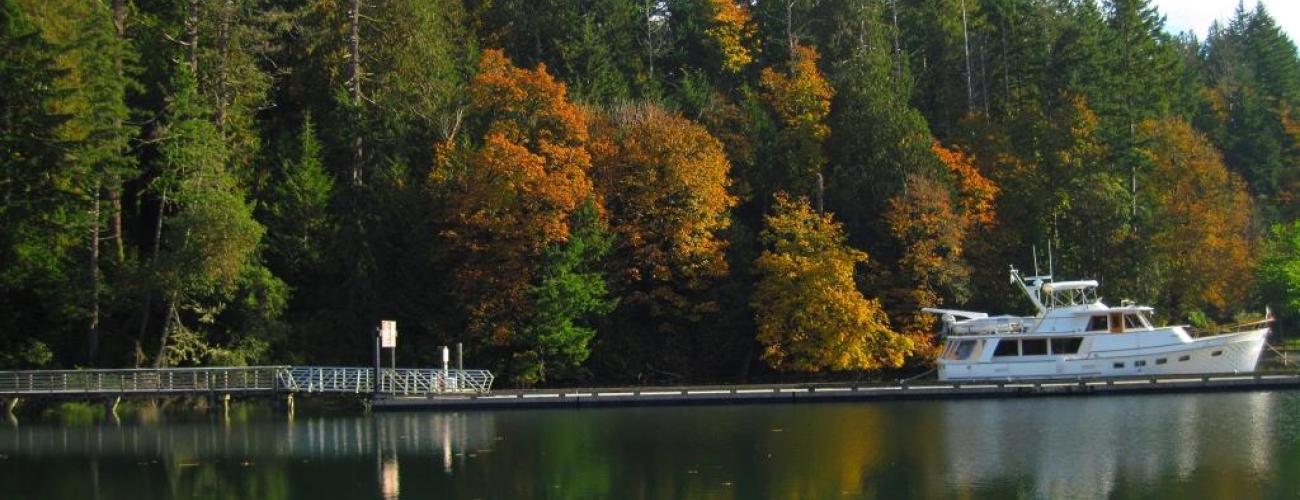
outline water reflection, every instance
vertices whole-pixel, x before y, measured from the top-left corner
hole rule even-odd
[[[1287,496],[1300,489],[1300,402],[1299,392],[968,401],[381,414],[370,417],[327,417],[230,423],[219,421],[77,426],[27,425],[0,429],[0,484],[16,485],[17,498],[416,498],[894,498],[898,497],[1053,498],[1226,496],[1248,498]]]
[[[451,468],[450,457],[460,450],[485,448],[492,440],[495,433],[491,414],[440,413],[436,414],[380,414],[371,418],[301,417],[289,422],[261,422],[215,425],[211,422],[176,422],[136,425],[114,424],[67,426],[36,424],[15,426],[0,433],[0,453],[12,456],[33,457],[56,456],[111,456],[156,457],[179,455],[196,458],[219,457],[257,457],[264,456],[310,458],[372,456],[380,452],[421,455],[437,453],[446,457],[446,467]]]
[[[1031,472],[1034,496],[1099,498],[1115,495],[1118,483],[1151,485],[1170,479],[1180,482],[1201,481],[1198,472],[1231,470],[1248,478],[1269,478],[1280,473],[1275,462],[1277,418],[1294,419],[1294,415],[1279,415],[1273,404],[1280,397],[1294,398],[1295,394],[1251,393],[1187,396],[1148,396],[1075,400],[1055,405],[1048,401],[974,401],[943,406],[943,432],[949,484],[958,490],[964,485],[992,484],[1004,481],[1014,471]]]

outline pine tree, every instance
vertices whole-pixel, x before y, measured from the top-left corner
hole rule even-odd
[[[304,117],[297,143],[296,158],[285,160],[274,185],[268,211],[267,233],[268,253],[276,267],[289,276],[300,278],[322,264],[330,239],[334,237],[335,222],[328,208],[335,189],[333,179],[324,169],[321,146],[317,139],[314,122],[309,115]]]
[[[23,338],[6,334],[0,341],[0,350],[15,353],[2,362],[29,366],[51,362],[50,345],[55,334],[67,332],[60,308],[74,306],[66,291],[79,283],[73,250],[81,244],[80,193],[75,188],[76,173],[67,171],[69,146],[60,135],[69,117],[56,111],[56,105],[67,96],[56,83],[67,74],[55,64],[61,50],[44,40],[35,25],[14,0],[0,2],[0,89],[0,150],[6,151],[0,161],[0,261],[7,263],[0,270],[0,302],[7,313],[0,320],[0,329],[7,332],[37,331]]]
[[[594,320],[612,311],[617,301],[609,297],[600,263],[609,252],[613,238],[604,228],[594,199],[589,200],[574,212],[570,223],[572,233],[568,240],[546,250],[543,254],[536,284],[529,288],[528,294],[536,307],[515,344],[512,356],[512,369],[516,382],[532,384],[574,376],[578,368],[590,353],[590,345],[597,332],[592,325]]]
[[[126,41],[118,36],[109,10],[101,4],[90,4],[79,25],[80,36],[73,48],[79,80],[71,92],[80,109],[70,121],[70,126],[77,129],[76,145],[72,153],[75,161],[84,165],[79,169],[88,173],[83,180],[89,199],[89,225],[87,229],[88,307],[89,322],[86,343],[86,360],[95,365],[99,358],[103,293],[111,284],[105,282],[102,269],[106,262],[102,257],[106,231],[114,208],[105,206],[106,195],[119,190],[126,181],[138,174],[134,159],[129,153],[130,143],[137,130],[129,123],[128,90],[134,84],[126,73],[125,67],[133,63],[134,54]],[[118,254],[107,262],[121,263],[123,256]],[[119,241],[112,244],[117,248],[122,248]]]
[[[1294,324],[1300,317],[1300,220],[1285,224],[1278,224],[1273,226],[1268,237],[1264,242],[1257,270],[1257,276],[1260,283],[1259,293],[1260,299],[1278,313],[1281,320]]]

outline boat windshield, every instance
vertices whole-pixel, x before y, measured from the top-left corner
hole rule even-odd
[[[1091,287],[1085,286],[1076,288],[1072,287],[1051,289],[1048,294],[1049,299],[1047,306],[1050,308],[1090,304],[1098,301],[1096,287]]]

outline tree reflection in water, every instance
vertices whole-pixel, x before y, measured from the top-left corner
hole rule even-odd
[[[6,498],[510,498],[711,498],[1086,497],[1129,496],[1177,498],[1215,493],[1239,498],[1284,496],[1300,489],[1300,420],[1300,391],[1143,396],[791,405],[525,410],[490,412],[376,414],[368,417],[260,418],[230,424],[214,420],[92,425],[26,424],[0,429],[0,484],[7,486]]]

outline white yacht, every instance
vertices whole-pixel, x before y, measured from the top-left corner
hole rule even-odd
[[[944,343],[938,362],[939,380],[1058,378],[1076,378],[1172,374],[1241,373],[1254,371],[1272,319],[1237,326],[1215,335],[1193,337],[1185,326],[1153,326],[1151,319],[1152,308],[1125,303],[1119,307],[1106,306],[1097,295],[1098,282],[1092,280],[1052,282],[1050,276],[1021,277],[1018,270],[1011,268],[1011,282],[1021,288],[1039,312],[1034,316],[989,316],[985,313],[927,308],[923,311],[942,315]]]

